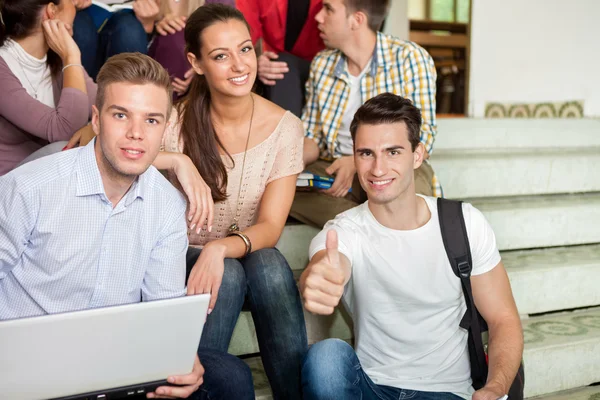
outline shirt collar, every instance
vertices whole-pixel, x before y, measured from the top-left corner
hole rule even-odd
[[[368,73],[373,77],[375,77],[377,73],[379,67],[383,67],[383,64],[380,65],[380,60],[387,61],[385,58],[385,52],[383,47],[390,47],[386,45],[385,36],[381,32],[377,32],[377,38],[376,45],[371,58],[371,64]],[[345,76],[349,76],[349,72],[347,70],[346,56],[339,52],[338,60],[334,69],[334,74],[336,78],[341,78]]]
[[[132,203],[138,198],[143,201],[147,190],[149,176],[148,178],[149,170],[154,167],[150,166],[147,170],[134,181],[127,194],[124,203],[126,207]]]
[[[77,196],[101,195],[106,196],[102,180],[96,159],[95,148],[96,138],[95,138],[81,150],[76,166],[77,172]],[[132,202],[138,198],[143,200],[147,190],[150,170],[152,167],[151,165],[146,171],[135,180],[125,196],[123,201],[125,206],[129,206]]]
[[[81,150],[78,158],[76,167],[77,173],[77,196],[83,196],[105,194],[102,180],[95,156],[95,147],[96,139],[94,139]]]

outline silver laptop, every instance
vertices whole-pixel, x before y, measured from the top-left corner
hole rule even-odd
[[[207,312],[210,294],[172,299],[5,321],[0,321],[0,398],[13,400],[66,399],[102,400],[138,396],[153,390],[166,382],[167,376],[191,373]]]

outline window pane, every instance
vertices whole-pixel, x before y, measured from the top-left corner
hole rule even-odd
[[[435,21],[454,22],[454,0],[431,0],[431,19]]]
[[[458,1],[457,10],[458,15],[457,16],[457,22],[463,23],[467,23],[469,22],[470,12],[470,0],[456,0]]]
[[[420,20],[426,20],[425,6],[426,0],[408,0],[408,11],[409,19]]]

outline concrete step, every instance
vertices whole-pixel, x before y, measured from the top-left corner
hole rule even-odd
[[[600,245],[555,249],[503,252],[502,256],[511,280],[514,295],[521,314],[531,314],[596,305],[600,304],[600,291],[596,290],[595,283],[600,281]],[[600,242],[600,230],[594,228],[600,223],[600,194],[580,196],[550,196],[538,198],[539,206],[530,199],[489,199],[472,202],[482,210],[494,228],[500,249],[525,247],[530,248],[551,245],[574,244],[584,242]],[[297,278],[308,262],[308,246],[317,229],[298,224],[286,226],[278,247],[286,257]],[[336,337],[348,340],[352,337],[351,322],[348,316],[338,310],[333,316],[323,317],[305,313],[309,344],[329,337]],[[233,335],[229,350],[233,355],[259,353],[253,322],[249,312],[243,312],[240,316]]]
[[[507,270],[520,315],[535,314],[600,305],[600,292],[597,287],[600,280],[600,244],[543,249],[524,251],[514,251],[502,252],[502,258]],[[305,316],[308,339],[311,344],[329,337],[337,337],[349,341],[352,337],[351,320],[342,307],[329,317],[318,316],[305,312]],[[236,355],[259,353],[253,322],[249,312],[243,312],[238,321],[229,350]],[[295,274],[298,278],[302,270],[295,270]]]
[[[321,230],[301,223],[287,223],[276,246],[285,257],[293,271],[304,269],[308,263],[308,250],[311,241]]]
[[[494,119],[472,118],[459,118],[455,119],[438,119],[438,134],[435,140],[433,158],[440,150],[513,149],[566,149],[582,146],[596,147],[600,146],[600,119]]]
[[[590,245],[553,248],[524,251],[511,251],[502,253],[502,258],[508,273],[514,295],[520,314],[532,314],[571,309],[600,305],[600,291],[597,286],[600,281],[600,244]]]
[[[600,168],[600,146],[580,148],[522,149],[516,148],[505,149],[499,148],[467,150],[437,150],[432,156],[430,161],[443,187],[445,196],[449,198],[463,198],[530,195],[600,191],[600,180],[597,175]]]
[[[254,357],[244,359],[251,369],[253,377],[255,392],[255,398],[258,400],[272,400],[272,394],[268,380],[264,371],[264,368],[260,356],[256,356]]]
[[[523,321],[525,344],[524,359],[526,384],[525,389],[526,397],[538,396],[586,386],[600,381],[600,308],[591,309],[558,315],[541,316],[528,319]]]
[[[493,198],[485,199],[474,199],[469,201],[476,207],[481,210],[493,228],[496,236],[498,246],[500,250],[513,250],[596,243],[600,242],[600,229],[596,228],[600,225],[600,193],[587,193],[589,194],[555,195]]]
[[[585,192],[600,190],[600,180],[595,172],[600,164],[600,119],[478,119],[466,118],[462,119],[439,119],[434,151],[430,160],[444,188],[445,196],[449,198],[463,198]]]
[[[345,340],[350,341],[353,336],[352,329],[352,322],[350,318],[343,307],[338,307],[334,313],[330,316],[320,316],[304,311],[308,343],[312,344],[325,339],[333,337]],[[244,311],[240,315],[233,334],[228,351],[232,354],[237,355],[243,355],[259,353],[259,348],[257,340],[252,317],[250,312]]]
[[[493,227],[500,250],[511,250],[598,243],[600,242],[600,212],[600,193],[585,194],[508,197],[484,199],[480,198],[466,200],[482,211]],[[283,252],[293,270],[303,270],[308,262],[308,249],[310,241],[320,230],[301,224],[286,225],[277,247]]]
[[[580,387],[600,381],[600,308],[560,315],[536,317],[524,321],[525,347],[524,357],[526,382],[525,393],[527,398],[550,400],[600,400],[600,387]],[[253,372],[258,399],[267,400],[271,399],[269,386],[259,357],[254,357],[246,360]]]
[[[554,393],[547,395],[538,396],[529,398],[529,400],[600,400],[600,386],[592,386]]]
[[[526,383],[525,394],[527,398],[550,400],[600,400],[600,387],[580,388],[600,381],[600,308],[557,315],[541,316],[524,320],[523,325],[525,340],[524,358]],[[245,359],[252,369],[257,391],[257,399],[266,400],[271,399],[269,386],[259,357]]]

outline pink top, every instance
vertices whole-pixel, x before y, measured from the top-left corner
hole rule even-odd
[[[0,176],[10,171],[20,162],[32,153],[51,142],[69,140],[73,134],[87,123],[91,115],[91,107],[95,102],[97,87],[85,72],[87,95],[78,89],[70,88],[62,89],[62,73],[53,83],[56,108],[49,107],[29,95],[19,80],[12,72],[2,57],[0,57]]]
[[[234,221],[234,215],[238,215],[238,225],[241,231],[256,223],[261,200],[266,187],[271,182],[280,178],[300,173],[303,169],[303,147],[304,129],[301,120],[288,111],[283,116],[272,134],[262,142],[247,151],[246,161],[242,183],[239,205],[237,203],[243,159],[243,152],[232,155],[235,164],[232,169],[231,160],[225,155],[221,156],[228,170],[227,200],[215,204],[214,219],[212,232],[201,231],[199,235],[191,233],[189,239],[191,245],[203,246],[210,241],[225,237],[229,227]],[[170,122],[163,138],[163,147],[164,151],[181,153],[183,149],[183,143],[179,136],[179,127],[177,113],[173,111]]]

